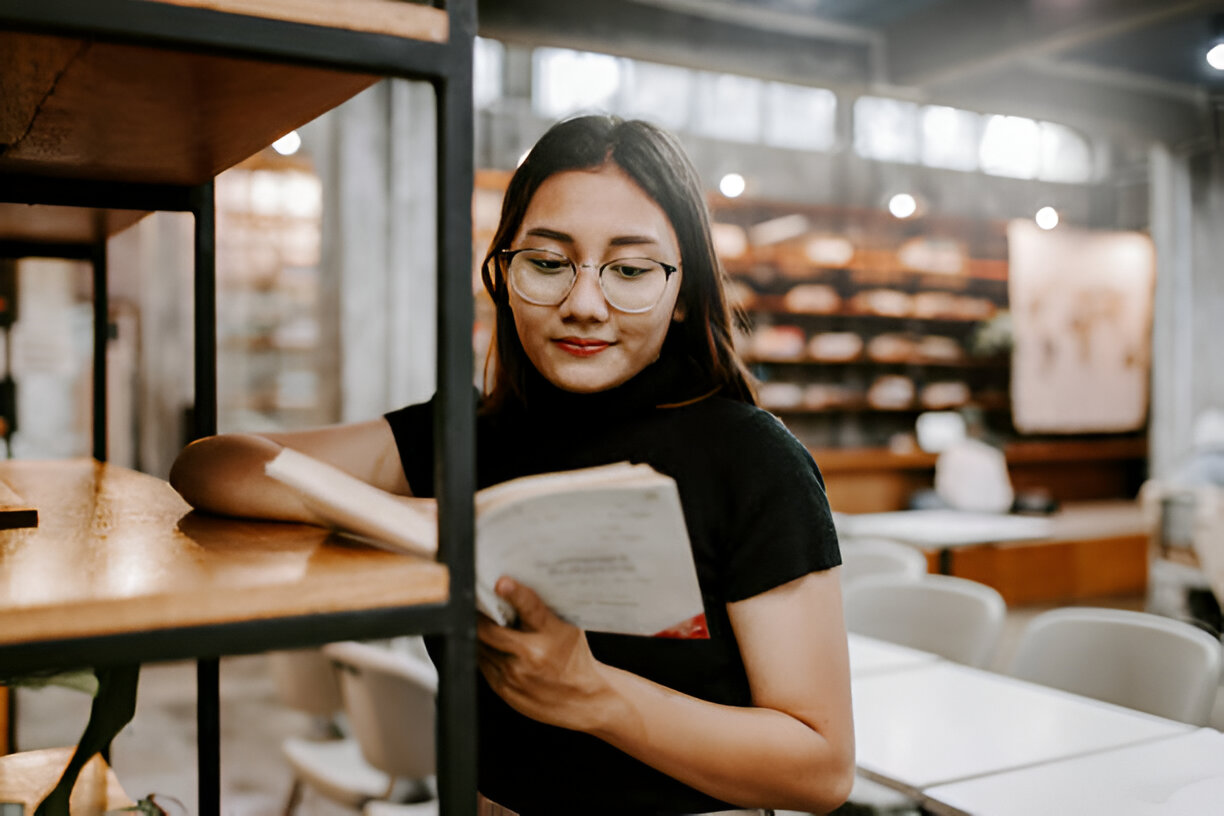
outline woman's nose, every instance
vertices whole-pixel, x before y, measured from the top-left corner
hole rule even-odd
[[[572,289],[560,306],[563,318],[582,320],[604,321],[608,319],[608,304],[601,288],[598,269],[585,265],[577,267],[575,280]]]

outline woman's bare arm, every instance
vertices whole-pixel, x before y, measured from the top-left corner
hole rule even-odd
[[[221,515],[319,523],[319,519],[297,497],[296,493],[264,474],[264,465],[284,447],[292,448],[329,463],[362,480],[393,493],[410,495],[390,426],[383,418],[363,422],[301,431],[266,434],[224,434],[197,440],[181,451],[170,471],[170,483],[194,508]]]
[[[854,747],[848,659],[837,570],[814,573],[728,607],[752,689],[753,707],[732,707],[699,700],[594,660],[580,631],[556,618],[531,591],[507,582],[500,587],[518,608],[528,631],[507,630],[486,620],[480,623],[481,669],[494,689],[516,709],[535,719],[593,734],[657,769],[715,797],[746,807],[787,808],[822,813],[837,807],[848,796],[854,776]]]

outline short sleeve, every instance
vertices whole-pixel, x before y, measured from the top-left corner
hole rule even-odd
[[[727,447],[739,466],[735,470],[732,499],[735,503],[724,555],[724,589],[728,602],[752,597],[815,571],[827,570],[841,564],[839,546],[822,476],[810,453],[773,415],[758,410],[747,421],[744,433],[735,435],[735,441]]]
[[[404,407],[387,413],[384,417],[390,425],[408,484],[414,496],[425,498],[434,497],[433,467],[434,463],[433,398],[429,401]]]

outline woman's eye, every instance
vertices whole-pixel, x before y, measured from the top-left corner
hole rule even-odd
[[[565,269],[568,265],[566,261],[539,258],[531,259],[531,263],[534,269],[541,272],[554,273]]]
[[[651,265],[634,262],[628,262],[622,261],[610,265],[613,272],[621,277],[630,279],[640,277],[652,271]]]

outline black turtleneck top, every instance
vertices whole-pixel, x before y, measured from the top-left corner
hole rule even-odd
[[[666,355],[624,385],[588,396],[561,391],[532,371],[523,402],[477,417],[477,483],[480,488],[521,476],[627,461],[644,462],[677,481],[710,630],[709,640],[683,640],[591,633],[586,634],[595,658],[684,693],[720,704],[751,706],[751,694],[725,604],[749,598],[814,571],[828,569],[841,562],[822,477],[809,453],[774,416],[754,406],[712,394],[692,364]],[[734,808],[653,769],[596,738],[532,721],[507,706],[480,678],[478,696],[479,788],[484,795],[524,816],[563,814],[685,814]],[[422,402],[387,414],[413,495],[433,497],[433,404]]]

